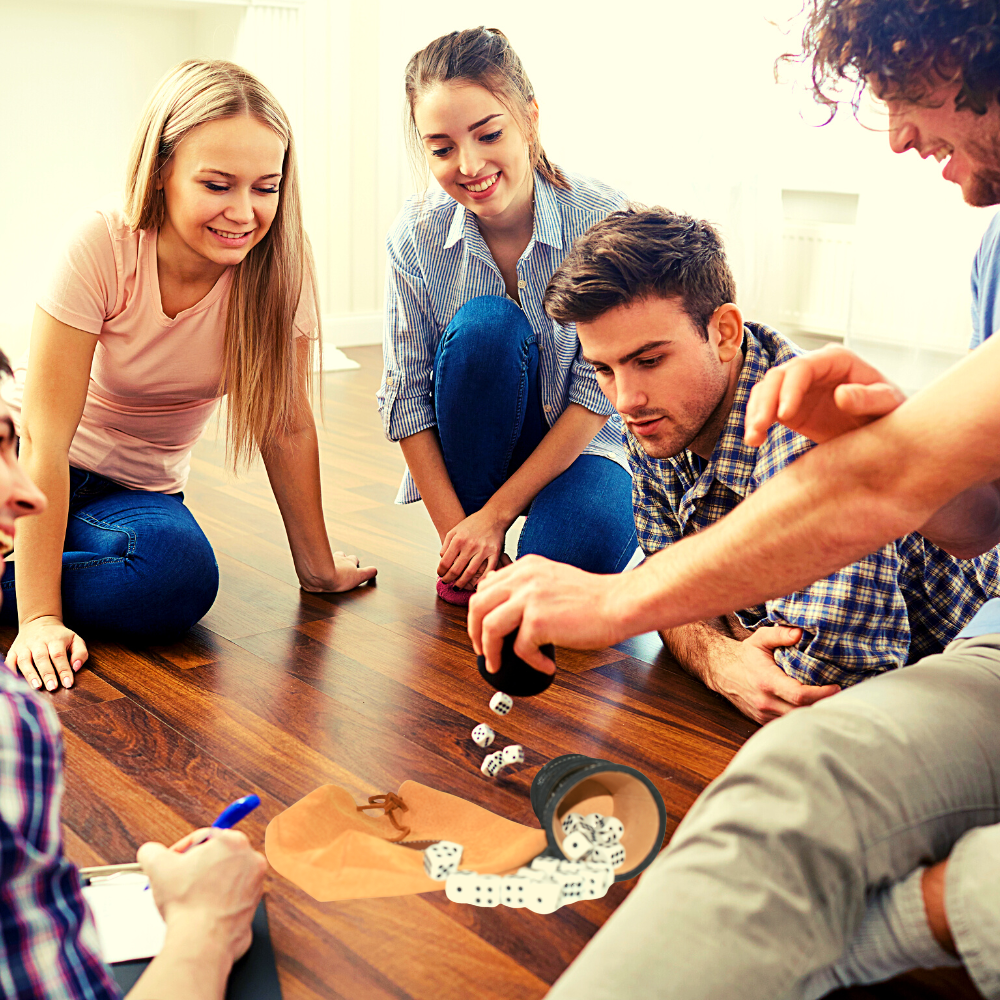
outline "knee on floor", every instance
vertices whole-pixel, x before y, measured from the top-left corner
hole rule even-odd
[[[143,609],[136,619],[133,641],[154,642],[166,641],[186,632],[204,616],[215,601],[219,588],[219,569],[211,545],[201,532],[178,531],[167,528],[158,539],[158,559],[136,559],[132,564],[134,592],[130,601]]]

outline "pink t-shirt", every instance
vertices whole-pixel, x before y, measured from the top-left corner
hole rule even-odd
[[[189,474],[191,451],[218,403],[224,336],[232,269],[226,270],[202,301],[170,318],[162,311],[157,269],[155,229],[132,233],[118,210],[97,212],[80,228],[60,258],[49,286],[37,303],[59,322],[98,336],[84,410],[69,452],[70,465],[88,470],[135,489],[172,493],[183,489]],[[0,391],[18,427],[29,352],[15,363],[15,376]],[[312,333],[318,325],[312,298],[305,281],[294,323],[296,337]]]

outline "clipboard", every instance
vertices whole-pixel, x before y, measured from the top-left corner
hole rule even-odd
[[[263,897],[255,912],[251,925],[252,939],[249,949],[233,966],[227,983],[226,1000],[282,1000],[274,953],[270,937],[269,925]],[[148,958],[111,963],[109,967],[120,989],[125,994],[133,987],[152,960]],[[124,865],[111,868],[134,870],[136,865]],[[90,880],[84,875],[81,880],[85,885]]]

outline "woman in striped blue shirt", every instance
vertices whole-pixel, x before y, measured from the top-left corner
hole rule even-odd
[[[405,72],[412,148],[428,165],[440,189],[410,198],[389,233],[384,344],[385,371],[378,398],[387,437],[400,442],[408,469],[396,502],[423,500],[442,541],[437,591],[449,603],[466,604],[481,574],[510,562],[504,551],[505,534],[518,515],[528,512],[517,555],[536,553],[594,572],[621,572],[636,551],[630,476],[623,450],[620,419],[598,387],[592,368],[582,359],[574,327],[553,323],[541,307],[545,287],[577,236],[626,202],[622,194],[596,181],[566,173],[550,163],[539,144],[537,103],[523,67],[502,32],[478,27],[441,37],[413,56]]]

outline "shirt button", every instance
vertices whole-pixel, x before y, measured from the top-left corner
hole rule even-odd
[[[543,410],[544,408],[544,412],[548,413],[552,411],[552,407],[549,405],[544,405]]]
[[[527,283],[526,281],[522,279],[523,280],[518,280],[517,286],[519,289],[523,289],[526,287]]]

